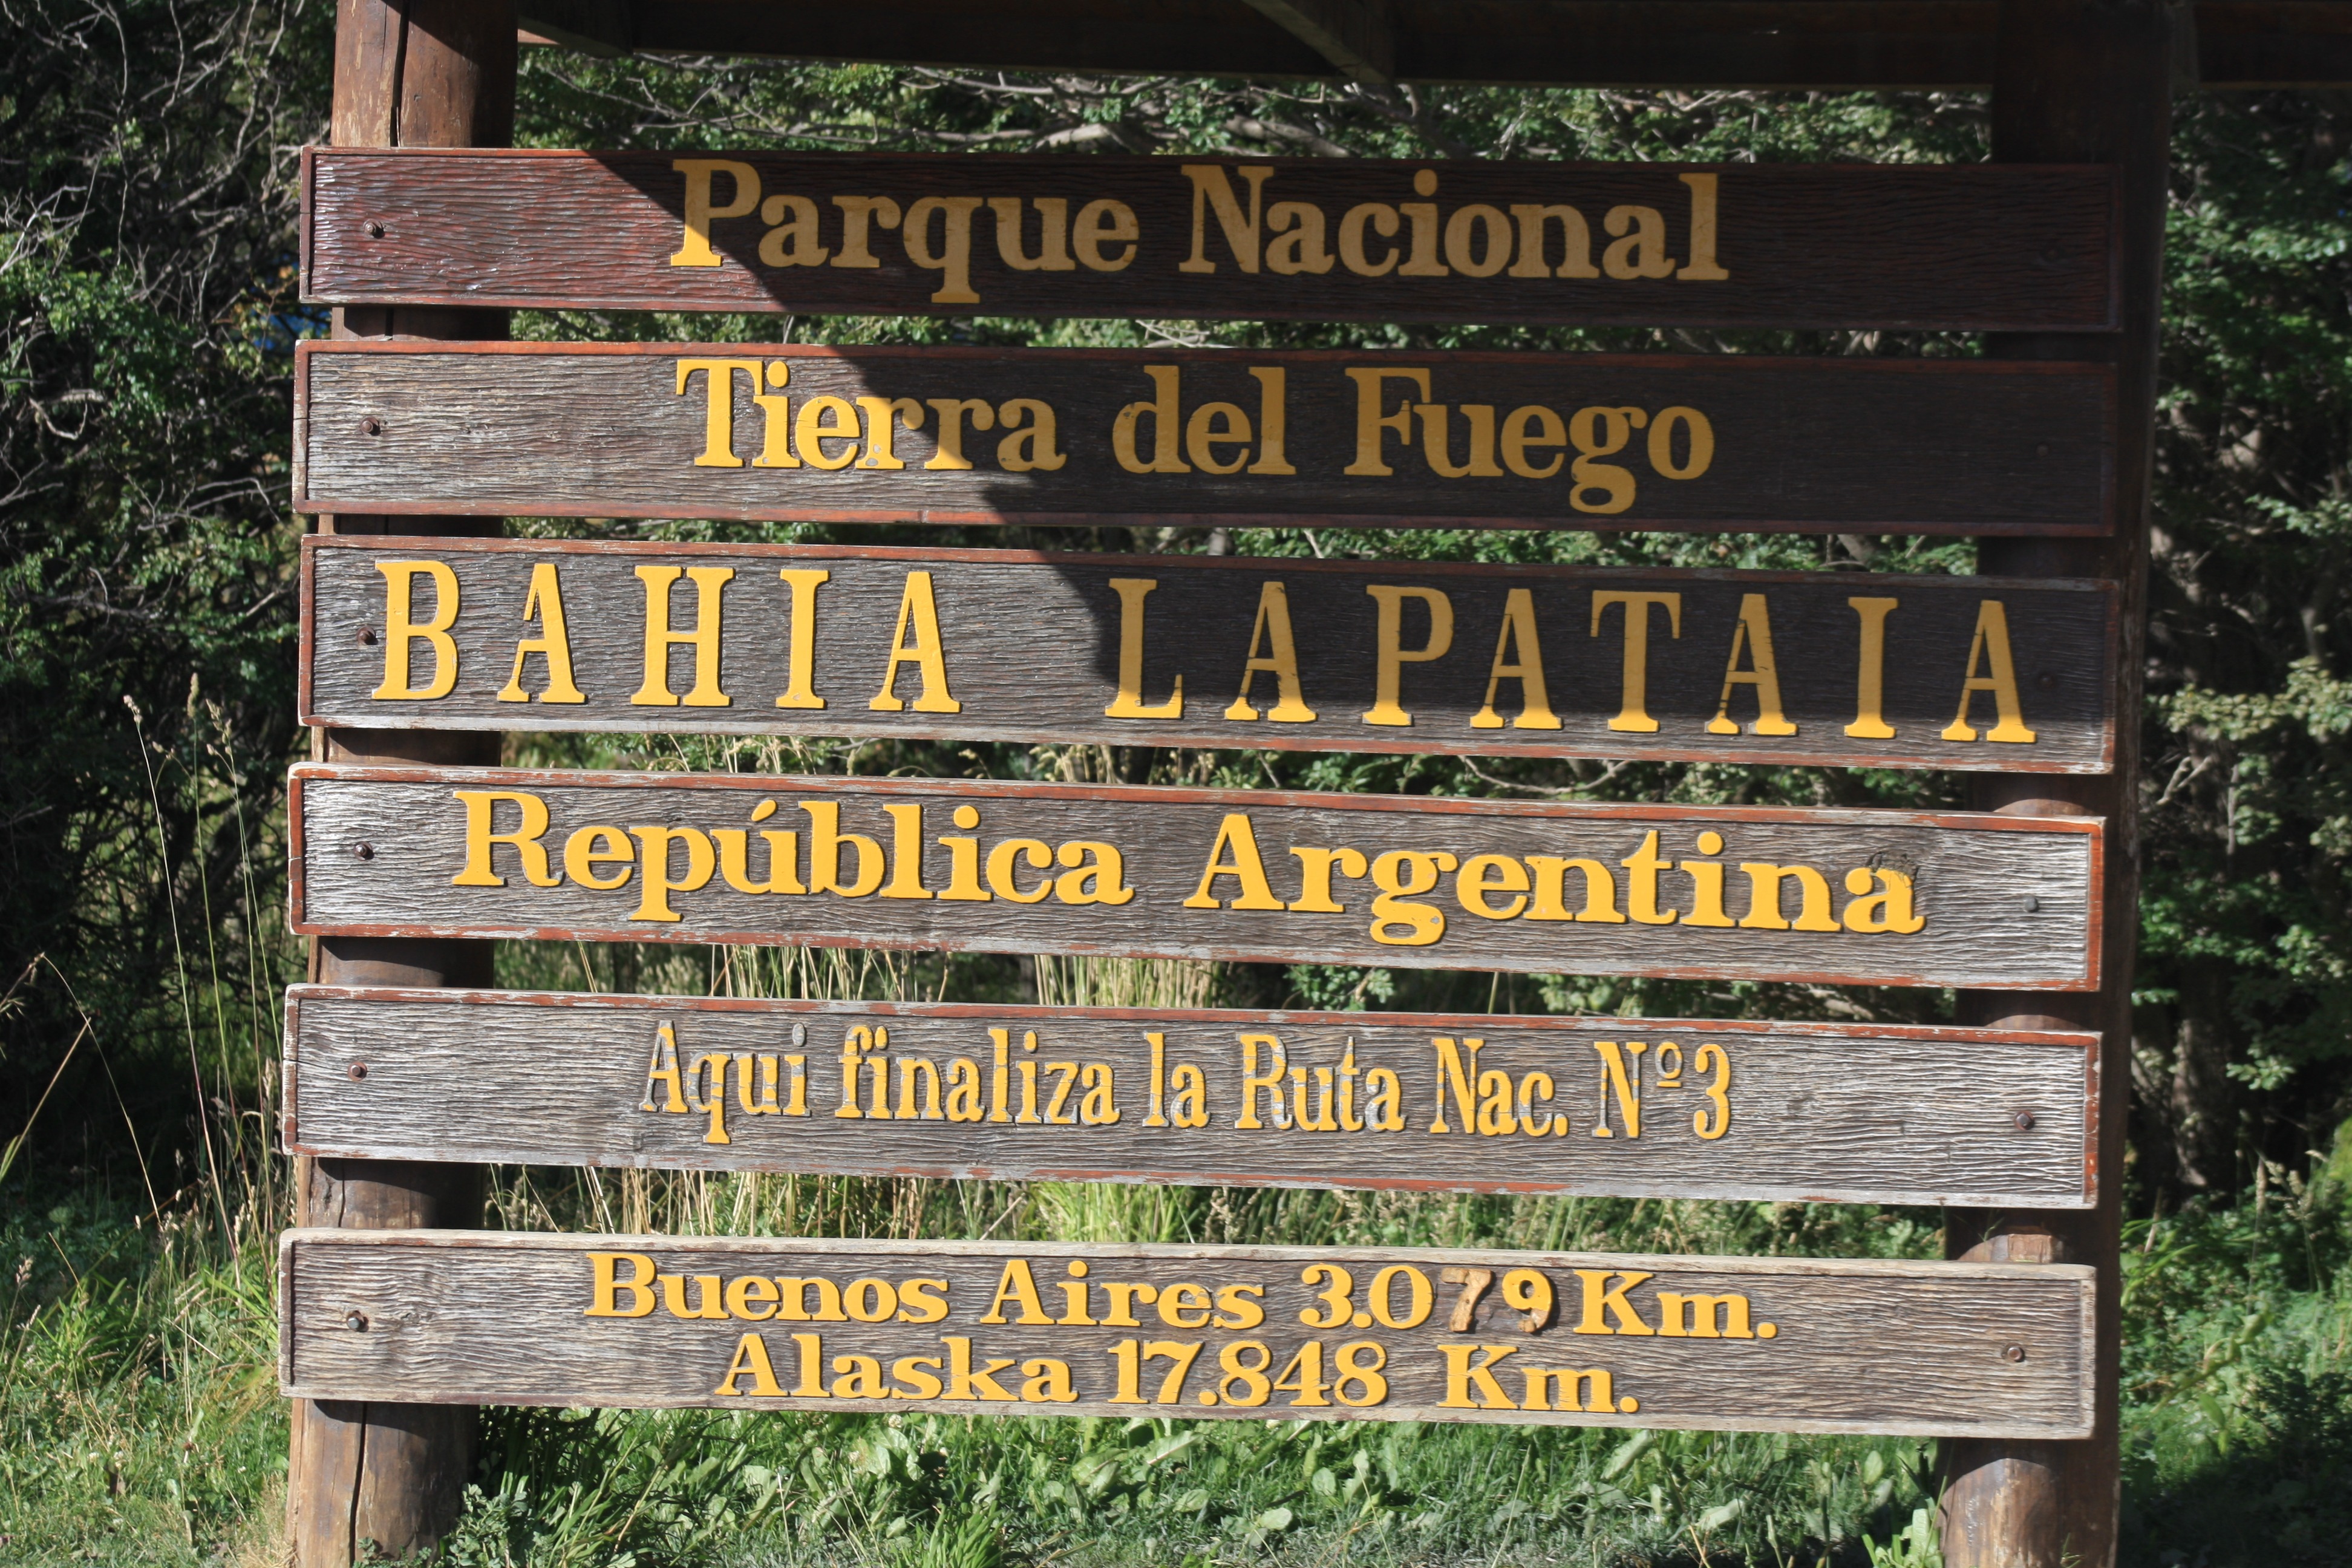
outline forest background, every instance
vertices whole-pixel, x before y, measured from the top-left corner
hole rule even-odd
[[[0,1562],[277,1562],[286,1432],[271,1372],[270,1239],[285,1219],[283,1163],[271,1152],[279,993],[304,961],[283,925],[282,768],[308,745],[293,723],[297,521],[287,510],[291,344],[328,324],[294,300],[295,152],[325,137],[333,11],[319,0],[0,0]],[[2341,606],[2352,559],[2352,96],[2188,95],[2174,136],[2143,790],[2147,858],[2129,1134],[2125,1562],[2168,1564],[2338,1563],[2352,1547],[2352,632]],[[478,1486],[450,1555],[461,1563],[1531,1562],[1930,1563],[1933,1446],[1906,1441],[1440,1428],[508,1412],[487,1415]],[[1985,157],[1986,108],[1978,96],[1375,89],[1170,79],[1087,79],[723,60],[614,59],[526,49],[518,137],[525,144],[1619,159],[1968,161]],[[1938,1213],[1828,1206],[1487,1199],[500,1171],[493,1224],[800,1233],[1470,1243],[1935,1257]],[[1911,1019],[1948,1016],[1941,994],[1057,961],[508,947],[501,982],[565,987],[825,994]],[[1948,776],[1675,765],[518,737],[509,756],[540,763],[1204,781],[1459,795],[1859,805],[1957,800]],[[519,337],[1076,344],[1363,345],[1969,355],[1966,338],[1077,321],[518,315]],[[611,533],[1462,559],[1969,571],[1967,542],[1633,535],[745,528],[674,521]]]

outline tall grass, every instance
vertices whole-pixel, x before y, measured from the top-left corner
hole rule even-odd
[[[767,1568],[839,1563],[981,1568],[1000,1563],[1775,1564],[1932,1564],[1933,1445],[1908,1440],[1440,1426],[486,1410],[479,1474],[446,1559],[457,1565]],[[294,959],[258,873],[232,910],[185,910],[170,1009],[204,1110],[201,1160],[121,1189],[22,1160],[0,1176],[0,1563],[257,1563],[278,1562],[286,1421],[273,1383],[272,1239],[286,1218],[283,1165],[271,1152],[278,985]],[[2126,1274],[2127,1562],[2204,1566],[2336,1562],[2352,1542],[2352,1141],[2308,1174],[2273,1171],[2251,1202],[2165,1215],[2135,1227]],[[1371,1244],[1921,1257],[1939,1251],[1937,1213],[1846,1206],[839,1178],[808,1175],[504,1168],[493,1173],[489,1223],[506,1227],[668,1233]],[[504,984],[772,997],[1013,999],[1119,1006],[1194,1006],[1223,1000],[1228,976],[1210,965],[1044,957],[1024,963],[843,951],[513,944],[499,954]],[[859,764],[858,752],[778,743],[715,752],[676,743],[639,763],[808,770]],[[235,760],[213,753],[155,759],[157,789],[219,787]],[[1042,776],[1091,776],[1108,758],[1044,748],[1028,761]],[[1307,978],[1341,1002],[1366,998],[1366,977]],[[108,1022],[85,1017],[89,1048],[108,1058]],[[250,867],[268,851],[266,834],[236,840]],[[248,832],[226,810],[218,832]]]

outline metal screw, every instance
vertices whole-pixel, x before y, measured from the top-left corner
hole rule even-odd
[[[2013,1119],[2015,1127],[2021,1131],[2032,1130],[2036,1123],[2036,1119],[2030,1110],[2021,1110],[2016,1112]]]
[[[364,1061],[353,1061],[348,1069],[349,1077],[354,1080],[363,1080],[369,1076],[369,1068]]]
[[[371,437],[382,434],[383,427],[382,421],[373,416],[362,419],[361,426],[362,433]]]
[[[2026,1357],[2025,1348],[2019,1344],[2009,1344],[2001,1352],[2002,1359],[2011,1363],[2021,1363]]]
[[[352,851],[356,857],[363,860],[372,859],[375,852],[372,844],[363,841],[354,845]]]
[[[2036,458],[2045,458],[2049,456],[2050,447],[2045,443],[2038,444],[2035,449]]]
[[[385,233],[384,226],[378,220],[369,220],[364,225],[364,231],[370,238],[383,238]]]
[[[2037,676],[2035,682],[2037,689],[2046,691],[2054,689],[2056,682],[2055,674],[2049,672],[2044,672]]]
[[[370,1321],[364,1314],[357,1310],[349,1312],[344,1321],[346,1327],[353,1331],[366,1331]]]
[[[2041,908],[2041,903],[2037,896],[2028,896],[2025,900],[2025,909],[2028,913],[2038,912]]]
[[[377,635],[373,627],[362,627],[358,634],[358,639],[362,645],[373,646],[377,641]]]

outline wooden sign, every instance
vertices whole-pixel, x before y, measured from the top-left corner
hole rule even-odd
[[[1858,1026],[1580,1018],[1093,1009],[294,986],[289,993],[283,1129],[288,1151],[312,1156],[1019,1180],[1091,1181],[2072,1208],[2093,1203],[2095,1036]]]
[[[986,551],[312,536],[303,541],[301,710],[307,723],[353,728],[764,733],[1533,756],[1591,756],[2067,773],[2103,772],[2112,764],[2113,590],[2074,581],[1063,554]]]
[[[304,934],[771,943],[1375,964],[1524,972],[2071,990],[2094,988],[2103,836],[2097,818],[1591,804],[883,778],[577,773],[303,764],[291,771],[290,892],[294,930]]]
[[[308,302],[727,311],[1727,325],[1787,328],[2102,331],[2115,328],[2115,181],[2102,166],[1582,163],[1532,161],[523,152],[311,147],[303,151],[302,296]]]
[[[294,1229],[280,1238],[280,1384],[289,1397],[436,1403],[971,1414],[1484,1422],[1743,1430],[2078,1437],[2091,1430],[2093,1270],[2084,1267],[1435,1250],[575,1236],[449,1231]]]
[[[1153,519],[1307,525],[2092,534],[2110,526],[2112,374],[2096,364],[1946,360],[1143,350],[835,349],[740,344],[311,342],[298,348],[296,507],[311,511],[1062,524]]]

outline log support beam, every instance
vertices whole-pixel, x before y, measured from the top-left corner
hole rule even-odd
[[[2121,641],[2116,664],[2116,760],[2110,774],[2065,779],[1985,774],[1973,785],[1979,807],[2020,815],[2096,815],[2107,819],[2108,859],[2103,910],[2103,990],[2081,995],[1963,991],[1959,1021],[1982,1027],[2095,1029],[2104,1033],[2096,1146],[2099,1205],[2088,1212],[1948,1213],[1946,1247],[1950,1257],[1983,1261],[2089,1263],[2098,1269],[2095,1369],[2098,1405],[2095,1435],[2081,1442],[1958,1441],[1947,1445],[1941,1536],[1948,1568],[2106,1568],[2115,1562],[2119,1506],[2118,1384],[2121,1194],[2129,1089],[2130,999],[2137,921],[2141,679],[2151,516],[2152,457],[2171,91],[2182,74],[2188,7],[2160,0],[2004,0],[2000,9],[1992,118],[1993,155],[2000,162],[2115,164],[2120,172],[2120,333],[2011,335],[1988,341],[1993,358],[2109,361],[2118,373],[2115,531],[2104,540],[1982,540],[1979,570],[1990,576],[2105,578],[2118,584]]]
[[[356,1563],[431,1552],[457,1518],[473,1466],[476,1412],[473,1406],[296,1400],[289,1447],[289,1531],[295,1568],[350,1568]],[[516,22],[511,0],[340,0],[331,140],[341,146],[498,146],[511,142],[516,67]],[[296,1181],[299,1224],[352,1228],[468,1228],[481,1223],[484,1171],[478,1166],[400,1162],[300,1160]],[[489,942],[318,939],[312,945],[310,978],[324,984],[480,987],[493,983]],[[343,730],[317,732],[313,756],[331,761],[494,765],[500,758],[497,734]],[[335,337],[502,339],[508,331],[503,311],[402,309],[335,311]],[[500,520],[472,517],[408,518],[322,517],[321,531],[439,536],[497,533]]]

